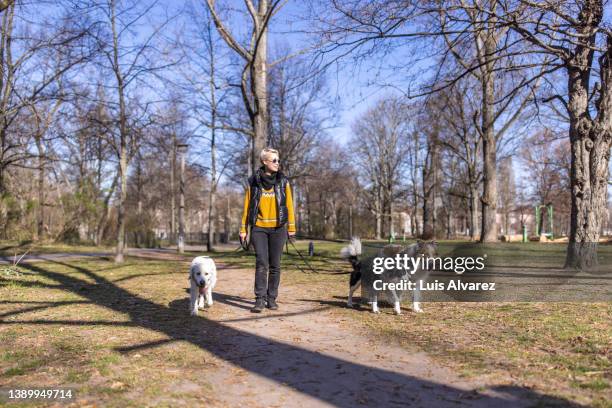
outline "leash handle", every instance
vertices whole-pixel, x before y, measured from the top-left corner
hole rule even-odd
[[[290,235],[288,231],[287,233],[287,235],[288,241],[292,244],[294,244],[295,240],[295,233],[294,235]]]
[[[246,231],[246,235],[244,239],[239,234],[239,238],[240,246],[243,250],[248,252],[250,246],[251,236],[251,226],[247,224]]]

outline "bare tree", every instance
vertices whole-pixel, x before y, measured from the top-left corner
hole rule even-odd
[[[57,89],[55,85],[60,77],[65,76],[70,69],[87,60],[91,54],[91,50],[82,41],[90,27],[86,18],[76,12],[62,8],[62,3],[58,2],[58,9],[64,13],[58,21],[45,22],[26,4],[21,5],[14,2],[4,2],[6,6],[0,17],[1,21],[0,44],[0,199],[9,194],[6,177],[9,169],[15,167],[30,168],[29,160],[41,156],[29,148],[33,134],[15,131],[19,124],[19,118],[25,110],[30,110],[35,106],[54,100]],[[4,206],[0,203],[0,227],[5,219]],[[6,229],[0,228],[4,234]]]
[[[465,187],[467,206],[469,211],[468,224],[471,239],[476,240],[478,236],[478,222],[477,218],[479,206],[478,194],[482,178],[481,154],[482,148],[482,134],[476,130],[479,115],[478,102],[478,97],[474,97],[475,90],[472,80],[467,79],[458,82],[452,87],[440,92],[437,96],[438,100],[436,114],[441,130],[440,142],[445,150],[460,160],[458,168],[462,171],[449,175],[458,179]]]
[[[549,95],[544,101],[559,103],[567,112],[569,119],[569,137],[571,145],[571,227],[565,268],[586,269],[597,265],[597,247],[606,207],[610,151],[612,140],[612,31],[604,20],[604,0],[588,0],[577,2],[554,1],[541,3],[522,1],[504,2],[504,7],[495,14],[501,25],[510,27],[533,47],[533,51],[539,53],[544,61],[548,61],[548,71],[563,69],[567,75],[566,94],[562,93]],[[600,80],[594,85],[590,84],[596,74]]]
[[[500,176],[498,179],[499,204],[500,212],[503,221],[503,234],[510,235],[510,222],[511,214],[514,212],[516,199],[516,189],[512,157],[510,156],[500,160],[499,169],[498,169]]]
[[[62,221],[59,233],[55,234],[60,239],[73,231],[87,231],[87,238],[93,240],[96,245],[100,245],[108,228],[108,221],[111,217],[113,208],[110,202],[115,193],[118,177],[117,173],[111,170],[113,166],[113,154],[107,124],[110,122],[107,97],[102,86],[98,86],[93,91],[77,83],[71,93],[65,92],[66,99],[56,114],[57,118],[51,130],[58,138],[57,143],[48,142],[46,155],[49,165],[48,174],[53,175],[59,173],[66,182],[65,188],[72,192],[76,203],[62,212]],[[60,208],[64,207],[60,200]]]
[[[220,63],[226,56],[221,49],[221,39],[215,30],[212,18],[207,8],[201,14],[197,8],[189,10],[189,18],[190,28],[180,41],[180,45],[182,57],[186,62],[178,67],[182,78],[181,90],[190,96],[185,98],[193,113],[193,120],[199,124],[193,132],[193,137],[204,139],[207,143],[207,151],[210,161],[206,168],[210,171],[211,184],[207,196],[207,250],[212,252],[218,215],[217,210],[217,192],[220,180],[229,164],[235,161],[235,154],[229,153],[224,159],[219,162],[219,154],[224,152],[223,140],[219,137],[225,132],[235,132],[240,128],[235,128],[230,125],[235,114],[234,110],[227,107],[227,102],[233,89],[229,84],[229,73],[221,69]]]
[[[508,27],[498,24],[494,13],[503,6],[497,1],[483,2],[479,0],[466,2],[462,1],[455,4],[446,3],[439,9],[440,29],[449,53],[461,67],[460,74],[451,79],[450,83],[456,82],[456,78],[464,76],[466,73],[476,79],[480,89],[479,108],[479,122],[474,122],[474,127],[482,139],[482,157],[483,191],[481,199],[482,205],[481,242],[492,242],[497,240],[496,208],[498,199],[497,184],[497,164],[498,144],[514,123],[518,120],[532,98],[529,82],[522,79],[508,85],[504,82],[512,78],[508,75],[500,78],[500,73],[517,71],[525,68],[519,59],[521,52],[512,47],[512,38],[508,38]]]
[[[47,160],[48,160],[44,147],[44,138],[51,125],[58,110],[63,102],[60,97],[50,106],[43,107],[32,104],[30,107],[33,115],[35,124],[34,137],[36,144],[38,156],[38,200],[37,239],[43,240],[45,233],[44,222],[45,196],[45,185]]]
[[[554,203],[555,226],[559,227],[561,233],[569,223],[569,216],[571,209],[570,184],[571,155],[569,140],[561,138],[547,129],[533,135],[524,141],[524,148],[520,151],[520,155],[529,172],[530,176],[526,181],[526,187],[530,187],[530,195],[534,205],[546,205]],[[545,216],[540,218],[539,231],[543,230]]]
[[[233,34],[222,19],[219,12],[215,6],[215,0],[206,0],[214,22],[220,35],[230,48],[243,60],[244,64],[241,76],[240,87],[244,104],[251,123],[251,130],[245,132],[251,136],[249,175],[256,170],[259,164],[256,156],[265,146],[266,138],[269,127],[268,98],[268,73],[272,63],[268,61],[268,31],[271,18],[281,9],[284,3],[280,0],[259,0],[256,8],[252,0],[245,0],[245,6],[252,21],[251,34],[246,46]]]
[[[407,144],[407,166],[409,169],[410,193],[411,201],[411,236],[416,237],[421,235],[419,225],[418,213],[420,206],[420,182],[419,171],[423,166],[423,156],[425,152],[423,148],[422,137],[421,132],[415,129],[409,132],[409,140]]]
[[[304,203],[305,213],[298,216],[298,221],[303,224],[299,228],[309,236],[322,236],[328,239],[333,239],[339,236],[346,236],[350,230],[349,217],[351,198],[358,194],[360,189],[355,190],[355,169],[348,153],[336,142],[328,137],[321,140],[311,153],[317,159],[316,163],[309,163],[310,169],[303,179],[303,188],[294,190],[295,203]],[[298,214],[302,211],[298,204],[297,208]],[[360,222],[362,217],[357,217]]]
[[[356,153],[355,159],[369,185],[369,190],[371,197],[369,208],[376,217],[376,238],[381,239],[384,232],[390,233],[394,200],[397,194],[401,173],[404,169],[408,152],[409,141],[408,124],[405,105],[400,98],[381,99],[376,105],[354,123],[353,128],[354,135],[349,143]]]
[[[430,239],[436,236],[436,198],[439,186],[438,183],[440,168],[440,127],[436,116],[438,112],[435,101],[432,99],[425,105],[425,111],[422,115],[420,121],[420,131],[424,133],[425,149],[425,155],[422,170],[422,186],[423,192],[422,196],[423,206],[423,227],[421,237],[424,239]]]
[[[117,222],[117,241],[115,262],[120,263],[124,261],[126,225],[125,204],[127,197],[128,166],[131,158],[136,154],[140,133],[137,129],[136,106],[136,98],[131,99],[133,106],[129,107],[130,99],[129,89],[134,87],[138,83],[143,84],[144,77],[165,67],[152,59],[152,54],[155,49],[154,41],[170,19],[167,19],[154,27],[145,39],[137,41],[130,37],[132,30],[138,26],[157,5],[157,1],[144,5],[134,1],[109,0],[104,2],[94,2],[91,6],[91,13],[101,15],[99,23],[105,28],[96,34],[95,38],[101,50],[103,68],[109,71],[113,78],[112,88],[115,93],[114,103],[116,115],[108,125],[112,133],[116,133],[116,137],[111,140],[118,159],[117,170],[119,176]],[[143,106],[141,113],[146,114],[148,106]],[[132,117],[130,122],[130,109]]]
[[[14,3],[14,0],[3,0],[1,1],[0,2],[0,11],[4,11],[6,9]]]
[[[496,210],[497,202],[496,179],[497,150],[501,139],[518,120],[531,99],[530,88],[538,84],[524,80],[515,72],[532,67],[518,50],[515,42],[508,38],[508,28],[498,24],[494,12],[502,7],[499,1],[405,2],[368,1],[346,1],[334,0],[332,12],[316,18],[320,23],[322,36],[325,42],[321,54],[341,58],[348,54],[358,57],[370,57],[378,53],[384,55],[391,53],[397,48],[409,44],[431,47],[437,45],[436,39],[441,39],[443,46],[438,49],[438,64],[431,79],[424,78],[421,70],[417,73],[405,70],[409,87],[414,84],[420,89],[403,91],[410,97],[417,97],[431,94],[447,88],[466,76],[474,78],[480,85],[479,94],[479,123],[474,124],[482,139],[483,178],[481,242],[497,241]],[[454,68],[442,77],[443,69],[451,61]],[[515,83],[508,84],[511,77]],[[425,52],[425,59],[431,53]]]
[[[292,51],[287,47],[282,47],[278,53],[277,62],[270,71],[269,80],[269,110],[270,114],[269,129],[266,141],[269,145],[274,146],[280,150],[283,162],[282,168],[285,173],[289,175],[295,188],[296,182],[310,174],[313,168],[310,164],[313,160],[314,147],[321,142],[321,136],[333,125],[335,106],[328,102],[327,94],[328,90],[325,76],[321,72],[313,71],[311,61],[301,56],[290,58]]]

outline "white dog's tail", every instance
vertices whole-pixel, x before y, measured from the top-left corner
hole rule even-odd
[[[340,254],[341,257],[347,259],[354,257],[358,257],[362,252],[362,247],[361,242],[359,237],[353,237],[349,245],[341,249]]]

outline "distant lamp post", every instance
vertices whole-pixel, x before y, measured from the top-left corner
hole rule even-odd
[[[185,237],[185,202],[184,198],[185,188],[185,155],[189,144],[177,144],[177,151],[180,156],[180,170],[179,193],[179,227],[177,245],[177,249],[178,253],[184,253]]]

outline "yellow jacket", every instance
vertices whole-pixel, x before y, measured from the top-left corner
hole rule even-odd
[[[277,214],[277,206],[274,188],[267,190],[262,190],[257,217],[255,225],[257,226],[270,228],[271,227],[278,227]],[[288,181],[286,184],[286,204],[288,212],[288,232],[296,232],[295,217],[291,189]],[[240,232],[245,234],[251,191],[250,186],[248,186],[246,191]]]

